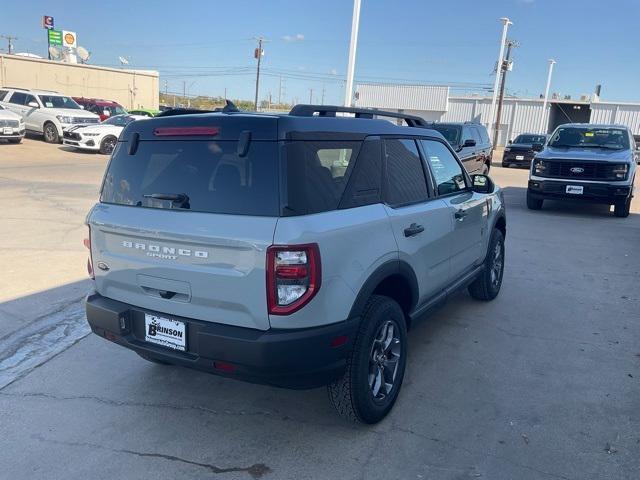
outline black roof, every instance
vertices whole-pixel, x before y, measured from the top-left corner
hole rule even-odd
[[[303,105],[294,107],[289,114],[275,114],[244,112],[219,112],[156,117],[134,122],[128,125],[120,136],[121,141],[126,141],[136,132],[142,140],[161,139],[173,139],[190,135],[183,132],[175,136],[167,135],[165,130],[160,138],[157,133],[159,129],[202,127],[219,128],[214,139],[221,140],[237,140],[243,132],[250,132],[252,141],[299,139],[329,139],[338,136],[343,140],[351,139],[358,140],[370,135],[390,135],[419,136],[443,138],[439,132],[428,128],[428,123],[419,117],[377,110],[324,106]],[[400,118],[416,126],[399,126],[387,120],[374,118],[376,116]],[[355,114],[355,117],[334,115],[342,112]],[[204,138],[202,134],[193,136]]]

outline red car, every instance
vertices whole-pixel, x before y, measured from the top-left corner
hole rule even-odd
[[[85,110],[99,115],[101,122],[112,116],[123,114],[127,114],[127,112],[121,105],[116,102],[107,100],[91,98],[77,97],[73,97],[76,103],[84,107]]]

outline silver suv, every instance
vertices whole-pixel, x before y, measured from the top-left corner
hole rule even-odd
[[[99,202],[88,215],[89,274],[95,279],[95,291],[86,298],[87,317],[94,333],[132,350],[149,361],[190,367],[234,378],[291,388],[307,388],[328,385],[330,399],[340,414],[354,420],[373,424],[389,413],[400,391],[407,358],[407,329],[456,290],[467,287],[474,299],[493,300],[500,290],[504,263],[505,213],[502,193],[485,174],[470,176],[441,134],[426,128],[422,119],[395,113],[339,107],[298,105],[288,115],[242,114],[229,105],[222,113],[174,116],[130,123],[121,134],[105,176]],[[400,117],[407,126],[399,126],[376,116]]]

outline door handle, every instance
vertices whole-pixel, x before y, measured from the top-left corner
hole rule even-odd
[[[410,226],[404,229],[404,236],[407,237],[415,236],[424,231],[424,227],[413,222]]]
[[[457,220],[462,221],[468,214],[466,210],[460,209],[455,212],[454,216]]]

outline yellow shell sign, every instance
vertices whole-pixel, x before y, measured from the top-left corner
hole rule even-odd
[[[63,46],[66,47],[76,47],[77,45],[77,38],[75,32],[67,31],[63,31],[63,36],[62,34],[63,42]]]

